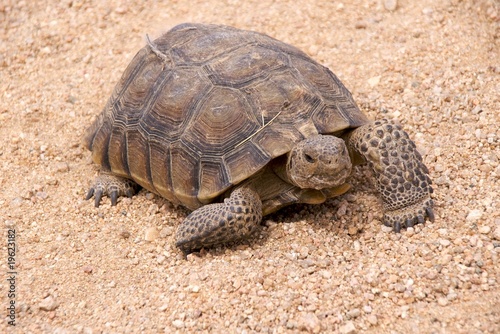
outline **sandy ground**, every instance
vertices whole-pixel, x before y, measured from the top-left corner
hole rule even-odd
[[[500,333],[500,126],[500,3],[495,0],[403,0],[285,1],[177,1],[136,4],[125,1],[1,1],[0,6],[0,215],[1,229],[0,332],[37,333],[227,332],[244,333],[336,332],[341,333]],[[334,71],[352,92],[359,105],[372,118],[390,117],[399,119],[417,143],[435,183],[436,221],[395,235],[381,226],[382,210],[366,168],[357,168],[352,192],[319,206],[295,205],[266,218],[260,234],[252,241],[188,256],[187,261],[173,245],[176,226],[189,212],[144,191],[111,207],[107,198],[98,210],[83,197],[96,172],[88,153],[80,144],[84,130],[99,113],[128,62],[145,43],[145,34],[155,37],[180,22],[220,23],[267,33],[302,49]],[[15,231],[16,252],[9,262],[8,237]],[[15,327],[9,325],[8,308],[15,301]]]

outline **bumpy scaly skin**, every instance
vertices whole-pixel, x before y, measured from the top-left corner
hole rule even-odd
[[[88,200],[94,196],[95,198],[95,207],[99,207],[102,196],[109,196],[111,200],[111,206],[116,206],[118,197],[122,196],[126,196],[130,198],[134,195],[138,187],[136,183],[128,179],[104,172],[101,172],[94,181],[94,185],[90,187],[85,200]]]
[[[286,167],[288,181],[300,188],[322,189],[336,187],[345,183],[345,181],[351,173],[352,165],[346,145],[343,139],[329,135],[317,135],[306,139],[296,144],[289,154]]]
[[[414,143],[400,126],[388,120],[381,120],[355,129],[348,139],[348,145],[366,160],[374,172],[377,181],[376,186],[383,200],[385,212],[383,220],[385,225],[393,227],[394,231],[399,232],[402,227],[410,227],[418,223],[423,223],[426,217],[434,221],[433,202],[430,196],[432,192],[431,181],[428,175],[428,170],[422,161],[422,157],[418,152]]]
[[[229,198],[225,199],[224,203],[217,203],[204,206],[192,212],[179,227],[176,236],[176,246],[186,253],[202,248],[234,241],[248,237],[254,232],[261,221],[262,217],[262,204],[258,194],[251,187],[242,187],[234,190]]]

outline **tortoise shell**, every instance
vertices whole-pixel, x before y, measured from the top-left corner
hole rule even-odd
[[[93,160],[105,171],[131,179],[143,187],[173,202],[194,209],[213,201],[228,189],[251,177],[274,159],[287,153],[297,142],[316,134],[340,135],[344,130],[365,124],[369,121],[357,106],[348,90],[332,72],[296,48],[263,34],[219,25],[183,24],[175,27],[140,50],[126,69],[104,109],[87,132],[84,145],[92,152]]]

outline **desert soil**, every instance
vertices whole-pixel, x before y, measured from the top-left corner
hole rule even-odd
[[[500,333],[500,47],[500,3],[495,0],[461,0],[225,1],[70,1],[4,0],[0,2],[0,207],[1,233],[0,332],[37,333],[163,333],[180,332],[223,333],[294,333],[298,332],[367,333]],[[189,212],[143,190],[132,199],[122,199],[112,208],[107,197],[99,208],[83,198],[97,171],[80,141],[85,129],[102,108],[127,64],[145,42],[145,33],[154,38],[181,22],[219,23],[263,32],[296,46],[335,72],[351,91],[358,104],[372,119],[387,117],[399,120],[417,144],[433,179],[436,220],[396,234],[381,226],[382,209],[367,168],[356,167],[350,193],[317,206],[295,205],[267,217],[254,240],[184,256],[173,246],[176,227]],[[15,231],[15,262],[9,269],[8,232]],[[15,301],[15,327],[9,325],[9,306]]]

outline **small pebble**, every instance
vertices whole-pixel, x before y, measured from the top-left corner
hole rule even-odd
[[[362,21],[357,21],[355,24],[355,29],[366,29],[367,25],[366,22]]]
[[[70,171],[69,170],[69,164],[65,162],[60,162],[56,164],[55,168],[56,172],[61,173]]]
[[[119,232],[119,236],[124,239],[126,239],[130,237],[130,233],[125,227],[121,227]]]
[[[56,309],[59,305],[59,303],[50,295],[49,295],[40,302],[39,305],[38,304],[40,310],[45,311],[52,311]]]
[[[422,12],[425,15],[430,15],[434,12],[432,8],[428,7],[427,7],[423,9]]]
[[[357,234],[359,230],[356,226],[350,226],[348,229],[348,234],[352,236]]]
[[[326,279],[330,279],[332,276],[332,275],[331,271],[325,270],[321,270],[320,273],[322,277]]]
[[[451,262],[452,258],[453,258],[451,254],[445,254],[443,255],[442,255],[438,262],[442,265],[446,265]]]
[[[368,315],[370,316],[366,316],[368,317],[366,318],[368,322],[372,325],[377,325],[378,321],[377,317],[374,315]]]
[[[156,227],[150,227],[146,229],[145,234],[145,238],[144,236],[145,241],[151,242],[155,240],[159,235],[159,233]]]
[[[487,234],[490,233],[491,229],[491,227],[486,225],[484,226],[480,226],[478,229],[479,233],[483,234]]]
[[[482,111],[483,110],[481,106],[478,105],[474,107],[471,111],[472,114],[476,115]]]
[[[167,226],[163,228],[160,232],[160,237],[163,238],[168,237],[166,236],[171,236],[173,233],[173,228],[169,226]]]
[[[353,319],[354,318],[360,317],[361,313],[360,309],[356,308],[351,310],[347,313],[347,315],[348,317]]]
[[[40,191],[36,193],[36,197],[42,200],[44,200],[48,198],[48,196],[47,192],[43,191]]]
[[[89,274],[91,274],[93,271],[93,267],[87,265],[82,268],[84,273]]]
[[[450,245],[452,243],[449,240],[445,239],[440,239],[439,242],[442,246],[446,247]]]
[[[18,207],[22,205],[23,203],[23,198],[21,197],[15,197],[15,198],[11,200],[10,205],[13,207]]]
[[[355,333],[356,331],[356,329],[354,325],[351,321],[349,321],[344,325],[339,328],[340,333],[344,334],[348,334]]]
[[[306,331],[310,333],[319,333],[321,330],[321,323],[317,316],[313,313],[307,313],[305,314],[299,318],[298,323],[298,328]]]
[[[382,232],[389,233],[393,232],[393,228],[389,226],[386,226],[382,224],[381,227]]]
[[[493,238],[500,241],[500,226],[498,227],[496,227],[493,233]]]
[[[439,299],[438,297],[438,303],[440,306],[444,306],[448,305],[449,301],[448,299],[444,297],[440,297]]]
[[[448,235],[448,230],[445,228],[441,228],[436,231],[438,232],[440,236],[444,236]]]
[[[396,10],[397,6],[397,0],[385,0],[383,1],[384,5],[384,8],[389,11],[393,11]]]
[[[373,88],[379,84],[381,79],[381,76],[374,76],[376,77],[369,78],[368,81],[369,86]]]
[[[181,319],[177,319],[173,321],[172,320],[172,324],[175,328],[180,329],[184,328],[184,321],[180,320]]]
[[[475,222],[481,219],[483,213],[481,210],[475,209],[470,211],[469,212],[466,218],[466,221],[471,222]]]
[[[119,6],[121,7],[116,7],[115,10],[116,13],[121,15],[125,14],[128,10],[127,7],[123,7]]]

